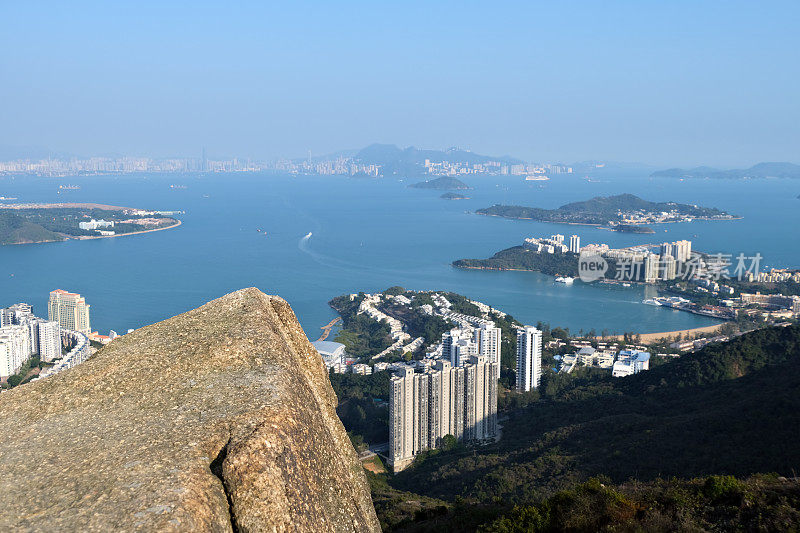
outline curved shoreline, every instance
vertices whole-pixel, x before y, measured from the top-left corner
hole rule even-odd
[[[674,339],[680,336],[684,338],[688,335],[692,335],[704,333],[716,333],[726,322],[721,323],[709,326],[704,326],[690,329],[651,333],[638,333],[634,332],[634,334],[639,335],[643,344],[649,343],[663,339]],[[603,341],[608,341],[612,340],[619,341],[623,340],[624,335],[612,335],[605,337],[601,337]]]
[[[62,234],[65,238],[61,240],[51,240],[26,242],[8,243],[2,246],[7,246],[37,244],[42,244],[60,242],[65,242],[71,240],[88,240],[110,238],[121,237],[140,234],[171,229],[179,226],[183,223],[178,219],[174,219],[177,223],[164,227],[138,231],[134,232],[111,235],[85,236],[69,236],[65,234]]]
[[[121,237],[166,230],[180,226],[182,222],[176,218],[176,223],[168,226],[133,232],[110,235],[84,236],[68,237],[68,240],[90,240],[97,239]],[[46,242],[58,242],[56,241],[43,241]]]
[[[662,332],[646,333],[632,332],[641,337],[643,343],[651,342],[666,338],[674,338],[678,336],[694,335],[700,333],[711,333],[715,332],[728,321],[720,319],[720,323],[708,326],[702,326],[695,328]],[[459,266],[452,264],[453,268],[476,270],[508,271],[517,272],[536,272],[545,275],[549,275],[537,270],[493,267]],[[623,341],[623,335],[612,335],[601,338],[606,341],[611,340]]]

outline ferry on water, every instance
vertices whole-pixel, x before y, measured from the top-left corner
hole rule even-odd
[[[561,283],[569,285],[573,283],[574,282],[574,278],[567,276],[564,277],[560,276],[555,278],[555,282]]]

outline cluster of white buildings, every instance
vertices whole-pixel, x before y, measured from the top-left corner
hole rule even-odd
[[[601,252],[604,257],[615,260],[618,269],[624,269],[624,263],[631,265],[619,278],[629,281],[643,281],[647,283],[654,283],[658,281],[668,281],[682,275],[686,269],[686,264],[691,260],[691,241],[681,240],[662,244],[658,254],[650,252],[647,247],[637,247],[622,249],[608,249]],[[693,273],[695,276],[700,274],[698,262],[698,270]]]
[[[593,253],[615,261],[618,267],[624,262],[633,266],[625,272],[624,279],[628,281],[643,281],[647,283],[653,283],[660,280],[673,280],[684,272],[692,254],[691,241],[685,240],[663,243],[660,247],[659,253],[652,253],[647,246],[617,249],[613,249],[603,243],[599,244],[591,243],[581,247],[581,240],[579,235],[572,234],[568,240],[562,234],[556,234],[548,237],[531,237],[524,239],[523,246],[527,249],[537,253],[553,254],[558,253]],[[695,274],[701,274],[698,270]]]
[[[63,176],[85,174],[101,174],[155,172],[252,172],[271,170],[299,174],[338,175],[363,175],[375,177],[383,176],[383,165],[366,163],[353,157],[341,157],[312,160],[310,152],[307,158],[294,160],[282,159],[273,162],[252,160],[247,158],[209,159],[204,155],[199,158],[175,158],[159,159],[127,156],[115,157],[20,159],[0,162],[0,174],[33,174],[47,176]],[[559,164],[529,164],[525,163],[511,164],[501,160],[490,160],[479,163],[460,161],[432,161],[427,158],[422,166],[424,171],[432,175],[463,175],[468,174],[491,175],[537,175],[570,174],[574,168]],[[448,152],[460,150],[452,147]]]
[[[30,305],[23,303],[15,304],[0,311],[0,378],[7,378],[17,373],[33,355],[38,355],[43,363],[56,363],[41,372],[40,378],[83,362],[90,354],[90,336],[89,306],[80,295],[58,289],[50,293],[47,320],[35,316]]]
[[[57,322],[42,319],[35,316],[30,305],[22,303],[18,303],[0,311],[0,378],[6,378],[17,373],[34,354],[38,354],[43,362],[50,362],[61,357],[61,330]]]
[[[589,245],[582,250],[591,251],[616,262],[617,268],[622,270],[622,274],[617,275],[618,279],[629,281],[643,281],[647,283],[654,283],[658,281],[670,281],[686,273],[694,277],[701,274],[700,269],[702,265],[698,263],[694,272],[687,272],[687,263],[692,259],[692,243],[686,239],[673,242],[666,242],[660,245],[659,253],[653,253],[646,247],[636,247],[620,249],[611,249],[604,245]],[[625,264],[629,265],[626,270]]]
[[[126,156],[117,158],[105,157],[77,158],[62,159],[56,158],[38,159],[20,159],[0,162],[0,174],[31,174],[54,177],[87,174],[108,174],[150,172],[190,172],[205,171],[209,172],[260,171],[275,168],[272,164],[236,158],[230,159],[210,160],[203,158],[181,158],[159,159]]]
[[[565,241],[565,236],[560,234],[556,234],[549,237],[538,238],[533,236],[524,240],[524,247],[538,253],[564,253],[568,252],[577,253],[581,252],[580,236],[574,234],[570,236],[569,241]]]
[[[800,283],[800,271],[791,271],[787,269],[773,269],[768,272],[759,272],[757,276],[752,272],[747,272],[746,281],[766,283],[777,283],[789,281],[796,283]]]
[[[281,159],[272,165],[268,165],[269,169],[282,171],[297,174],[338,175],[364,176],[377,177],[383,174],[381,165],[363,163],[352,158],[340,157],[332,160],[314,161],[310,159],[300,161],[296,161]]]
[[[475,163],[470,163],[458,161],[432,161],[427,158],[424,162],[425,171],[429,174],[434,175],[450,176],[474,174],[481,175],[535,175],[543,176],[553,174],[572,173],[572,167],[556,164],[511,164],[498,160]]]
[[[440,447],[445,436],[452,435],[456,440],[464,442],[476,442],[492,440],[497,437],[497,391],[499,375],[499,363],[490,362],[484,356],[472,356],[461,366],[454,366],[447,360],[437,360],[432,367],[420,374],[409,368],[400,369],[391,379],[389,409],[390,442],[388,451],[389,461],[396,473],[412,463],[416,455],[423,451]]]
[[[781,294],[762,294],[758,292],[754,293],[741,293],[741,303],[744,305],[750,305],[752,304],[767,308],[785,310],[789,311],[790,314],[800,314],[800,296],[793,295],[789,296]]]
[[[410,464],[418,453],[441,446],[443,437],[451,435],[460,442],[484,441],[497,438],[497,384],[499,376],[501,345],[501,330],[486,318],[493,309],[485,304],[477,305],[483,317],[465,315],[451,311],[452,305],[443,294],[431,293],[432,304],[422,305],[419,310],[425,314],[441,316],[459,326],[443,334],[441,340],[430,348],[425,359],[408,363],[375,362],[372,371],[393,371],[390,388],[389,412],[390,440],[388,458],[395,472],[401,470]],[[374,318],[386,320],[383,313],[369,310],[380,302],[374,295],[368,295],[361,304],[360,311],[368,312]],[[395,303],[409,306],[413,301],[404,295],[385,297]],[[402,323],[387,321],[394,332],[402,329]],[[422,337],[413,341],[417,350],[425,344]],[[393,347],[385,353],[398,349]]]
[[[442,340],[429,351],[426,358],[408,363],[377,361],[372,365],[357,363],[348,366],[345,346],[337,342],[319,341],[313,343],[329,370],[366,375],[382,371],[392,371],[389,405],[390,438],[388,459],[394,470],[399,471],[409,465],[418,453],[441,446],[444,437],[450,435],[462,442],[488,441],[497,437],[497,395],[502,339],[501,330],[485,317],[495,310],[484,304],[477,305],[484,318],[460,314],[452,311],[450,302],[442,294],[430,293],[435,305],[420,306],[421,313],[445,317],[459,326],[442,335]],[[373,358],[378,358],[398,350],[413,352],[423,347],[425,338],[412,339],[404,330],[403,323],[378,309],[381,303],[411,305],[412,300],[403,295],[366,294],[357,311],[389,325],[394,344]]]
[[[410,304],[411,300],[402,295],[386,295],[378,293],[376,294],[367,294],[360,304],[358,314],[365,314],[377,321],[382,321],[389,325],[390,329],[390,335],[393,340],[393,344],[381,352],[373,356],[372,359],[378,359],[396,351],[404,352],[412,352],[419,348],[424,342],[424,338],[420,337],[413,340],[410,335],[404,331],[403,323],[399,320],[386,314],[378,309],[378,307],[384,299],[406,305]],[[351,293],[350,297],[353,301],[358,295]]]
[[[459,315],[460,327],[443,334],[442,342],[428,355],[432,358],[419,361],[414,365],[398,365],[397,372],[391,379],[390,400],[390,436],[389,461],[395,471],[405,468],[419,452],[439,447],[444,436],[450,435],[463,442],[487,441],[498,437],[497,412],[497,396],[502,340],[501,330],[492,322],[481,318]],[[542,332],[531,326],[526,326],[517,330],[517,391],[524,392],[539,387],[542,373]],[[422,371],[416,373],[414,367]]]
[[[91,231],[92,230],[102,229],[109,228],[113,228],[116,222],[112,221],[107,221],[103,219],[97,220],[92,218],[88,221],[83,221],[78,224],[80,229]]]
[[[455,328],[446,333],[442,337],[440,358],[447,360],[454,366],[461,366],[473,356],[479,355],[484,357],[492,363],[499,363],[501,352],[501,330],[490,321],[483,321],[476,327],[463,327]]]
[[[583,345],[573,354],[557,356],[560,360],[559,373],[571,373],[576,366],[587,366],[610,370],[613,377],[624,377],[649,369],[650,353],[638,349],[624,349],[618,351],[605,345],[597,349],[589,345]]]

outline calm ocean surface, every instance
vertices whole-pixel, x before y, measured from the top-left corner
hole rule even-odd
[[[83,294],[91,305],[92,327],[104,333],[140,327],[188,310],[231,291],[251,285],[288,299],[312,341],[319,336],[319,327],[335,316],[326,302],[335,295],[360,291],[379,291],[395,284],[414,289],[449,289],[507,311],[526,324],[542,321],[572,329],[651,332],[689,328],[715,323],[712,319],[640,304],[653,288],[614,288],[576,283],[572,286],[556,285],[549,276],[525,272],[464,271],[450,267],[451,260],[466,257],[486,257],[531,235],[579,233],[583,244],[603,241],[613,246],[688,239],[700,250],[735,254],[761,252],[767,265],[800,267],[800,199],[800,181],[782,180],[723,181],[677,181],[633,176],[600,178],[595,183],[576,177],[555,178],[547,182],[526,182],[520,178],[468,178],[470,200],[448,201],[438,198],[443,191],[408,189],[409,181],[241,174],[91,177],[79,178],[0,178],[0,196],[18,197],[20,202],[92,202],[152,209],[186,211],[179,228],[131,237],[0,247],[0,306],[22,301],[32,303],[37,314],[46,315],[47,292],[58,287]],[[595,196],[631,192],[651,201],[675,201],[717,207],[742,216],[744,220],[655,226],[657,235],[618,234],[595,228],[498,219],[467,212],[501,202],[550,208]],[[79,184],[80,190],[57,193],[59,184]],[[185,189],[171,189],[170,184],[185,185]]]

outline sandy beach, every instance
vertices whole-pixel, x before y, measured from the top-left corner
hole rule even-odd
[[[691,329],[652,333],[635,333],[641,337],[641,342],[644,344],[660,340],[666,338],[671,339],[675,339],[680,336],[684,338],[698,334],[711,334],[717,332],[724,323],[714,325],[701,327]],[[623,335],[611,335],[613,336],[603,337],[603,341],[611,341],[609,340],[619,341],[623,341]]]

